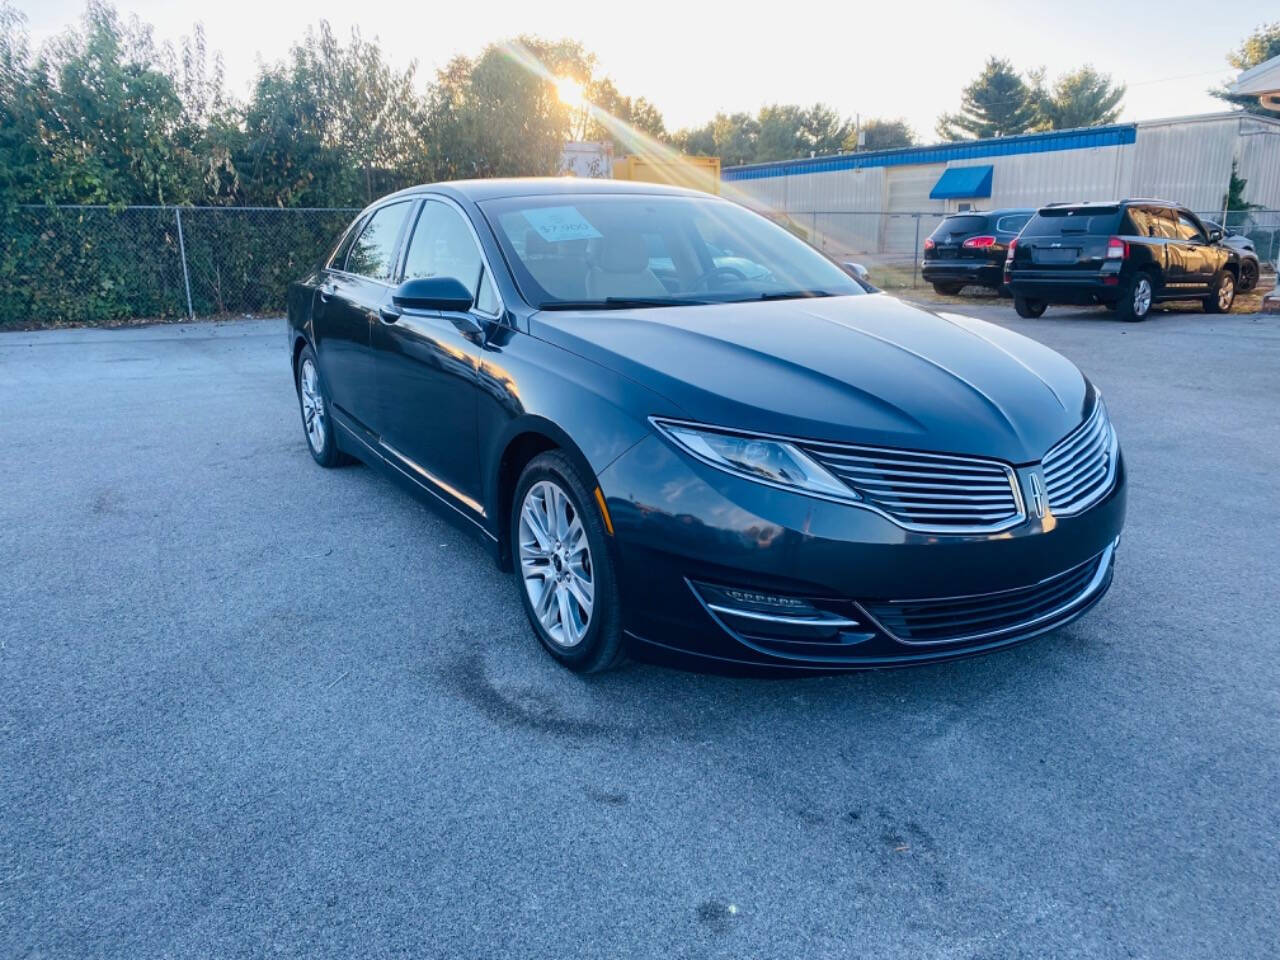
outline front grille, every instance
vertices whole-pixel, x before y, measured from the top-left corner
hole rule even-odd
[[[1025,518],[1012,469],[996,461],[930,453],[838,445],[806,444],[803,449],[858,494],[862,501],[909,529],[933,532],[992,531],[1012,526]]]
[[[933,644],[972,641],[1047,629],[1070,618],[1100,593],[1108,580],[1114,548],[1113,544],[1100,555],[1067,571],[1030,586],[989,594],[925,600],[863,603],[862,608],[887,632],[904,643]]]
[[[1056,516],[1068,516],[1081,512],[1096,502],[1110,490],[1115,477],[1116,443],[1103,403],[1099,398],[1090,417],[1046,454],[1042,462],[1049,507]]]

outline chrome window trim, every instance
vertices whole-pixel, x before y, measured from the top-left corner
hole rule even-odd
[[[932,535],[965,535],[999,533],[1027,522],[1026,506],[1016,472],[1012,465],[996,459],[954,454],[816,440],[808,440],[762,432],[723,427],[670,417],[650,416],[649,420],[660,436],[683,454],[729,475],[794,494],[859,508],[878,515],[904,530]],[[780,484],[742,472],[731,470],[678,444],[662,427],[667,424],[712,432],[790,443],[805,451],[808,444],[831,448],[877,454],[918,456],[925,459],[969,461],[987,467],[997,467],[1003,470],[1011,490],[1016,512],[1013,516],[994,524],[936,526],[905,521],[862,499],[837,497]]]

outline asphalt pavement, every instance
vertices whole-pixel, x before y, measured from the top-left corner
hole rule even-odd
[[[1066,353],[1103,388],[1129,463],[1129,518],[1111,594],[1080,622],[1007,652],[935,667],[799,679],[747,679],[688,673],[642,664],[585,680],[561,670],[536,646],[510,578],[498,573],[479,543],[364,466],[323,471],[308,457],[289,374],[282,320],[0,335],[0,957],[485,957],[1274,958],[1280,938],[1280,318],[1168,313],[1128,326],[1099,311],[1052,310],[1040,321],[1021,321],[1003,304],[956,308],[997,319]]]

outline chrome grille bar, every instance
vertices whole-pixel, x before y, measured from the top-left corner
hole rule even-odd
[[[995,532],[1016,525],[1026,518],[1013,469],[999,461],[955,455],[861,447],[849,445],[805,443],[803,449],[860,497],[861,501],[907,529],[935,533]]]
[[[1069,516],[1086,510],[1109,492],[1114,483],[1118,449],[1115,434],[1107,417],[1103,403],[1099,398],[1087,420],[1052,448],[1044,457],[1042,463],[1050,509],[1056,516]]]

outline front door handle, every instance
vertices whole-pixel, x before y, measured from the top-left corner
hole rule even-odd
[[[336,285],[331,283],[326,283],[318,288],[318,293],[322,302],[327,302],[333,296],[336,291]]]
[[[389,324],[393,324],[397,323],[401,316],[401,312],[388,307],[381,307],[378,312],[380,320],[384,323]]]

